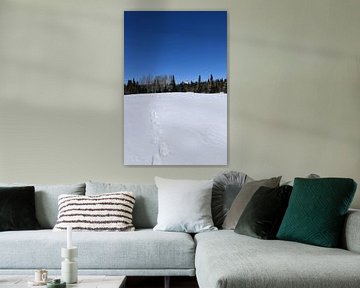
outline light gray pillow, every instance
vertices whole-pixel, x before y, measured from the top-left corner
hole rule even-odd
[[[272,178],[254,181],[249,182],[243,185],[241,189],[234,200],[226,216],[222,225],[223,229],[234,230],[239,219],[250,200],[257,190],[262,186],[272,188],[278,187],[282,176]]]
[[[195,233],[216,230],[218,229],[214,226],[211,214],[211,203],[213,180],[184,180],[166,179],[158,177],[155,177],[155,182],[158,189],[158,200],[159,210],[157,220],[157,224],[153,230]]]
[[[58,212],[58,198],[61,194],[84,195],[85,193],[85,183],[77,184],[51,185],[26,184],[14,183],[10,184],[6,183],[0,183],[0,186],[6,187],[27,186],[35,186],[35,203],[36,215],[37,219],[40,224],[41,228],[46,229],[52,229],[55,225],[57,220]]]

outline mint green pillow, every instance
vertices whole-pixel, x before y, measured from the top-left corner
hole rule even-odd
[[[295,178],[293,189],[286,212],[277,234],[277,239],[283,240],[294,241],[325,247],[336,247],[338,246],[345,215],[349,208],[355,193],[357,185],[354,180],[347,178],[321,178],[315,179]]]

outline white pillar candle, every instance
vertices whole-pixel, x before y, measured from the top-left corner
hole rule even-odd
[[[68,249],[72,248],[72,226],[68,225],[70,226],[67,226],[67,247]]]

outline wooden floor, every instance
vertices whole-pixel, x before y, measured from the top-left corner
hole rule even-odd
[[[140,287],[145,288],[163,288],[164,286],[164,277],[140,277],[128,276],[126,282],[126,288]],[[183,276],[185,277],[171,277],[170,280],[170,287],[173,288],[198,288],[197,282],[195,277],[187,277]]]

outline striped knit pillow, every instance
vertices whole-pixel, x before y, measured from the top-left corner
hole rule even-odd
[[[57,222],[54,228],[55,231],[66,230],[68,225],[72,226],[73,231],[133,231],[134,227],[132,221],[132,213],[135,202],[135,197],[133,193],[125,191],[123,192],[107,193],[99,195],[86,196],[70,195],[64,194],[59,196],[58,201],[58,206],[59,210]]]

